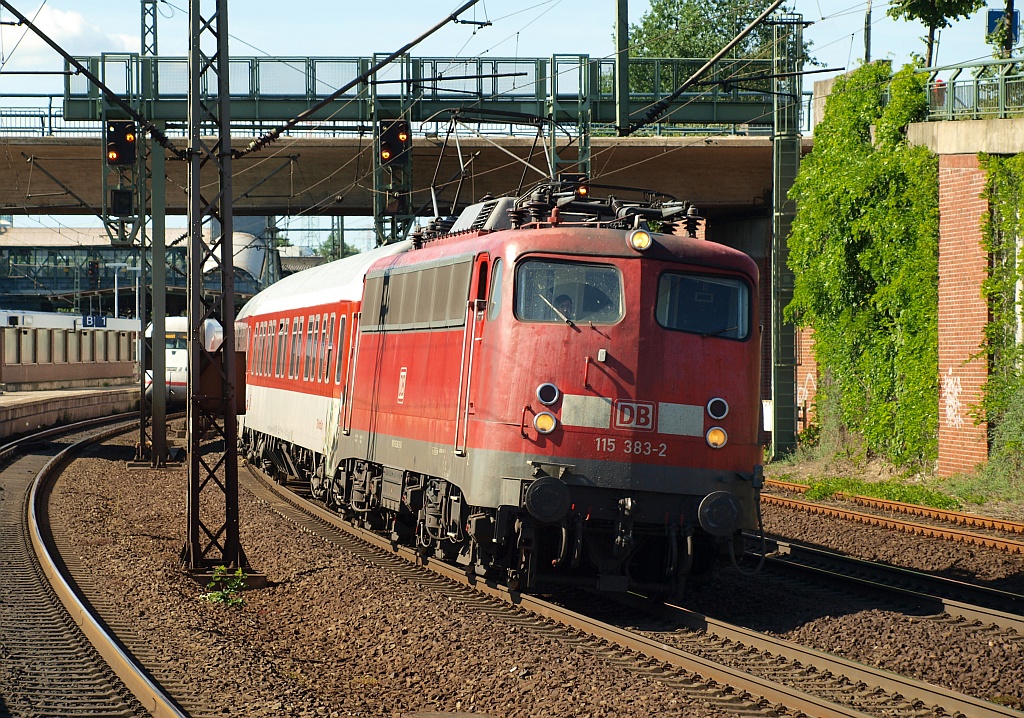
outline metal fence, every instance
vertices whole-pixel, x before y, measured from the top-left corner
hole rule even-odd
[[[931,68],[926,68],[929,75],[927,86],[929,111],[928,120],[933,121],[949,120],[1010,118],[1024,116],[1024,67],[1019,58],[1002,60],[992,60]]]

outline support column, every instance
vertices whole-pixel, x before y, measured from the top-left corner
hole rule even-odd
[[[979,356],[989,315],[987,303],[981,296],[981,286],[988,274],[989,258],[982,246],[981,220],[989,211],[987,201],[980,196],[985,186],[985,175],[975,154],[939,155],[939,211],[938,365],[939,375],[938,438],[938,475],[947,476],[962,472],[971,472],[988,458],[987,423],[975,424],[971,410],[982,400],[982,387],[988,377],[988,365],[985,356]]]

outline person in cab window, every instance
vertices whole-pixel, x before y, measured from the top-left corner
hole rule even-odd
[[[566,318],[573,319],[573,301],[568,295],[562,294],[556,297],[554,301],[554,305],[559,312],[563,314]]]

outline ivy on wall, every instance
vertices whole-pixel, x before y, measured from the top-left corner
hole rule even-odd
[[[991,318],[986,328],[984,350],[989,358],[989,375],[984,390],[980,417],[989,423],[991,437],[990,470],[1017,473],[1024,465],[1024,377],[1021,366],[1024,354],[1017,338],[1018,318],[1022,301],[1020,285],[1023,278],[1019,262],[1024,238],[1024,155],[1006,157],[981,155],[981,165],[986,173],[985,197],[989,205],[989,213],[982,225],[983,245],[990,258],[989,273],[981,288],[988,305]]]
[[[900,464],[918,464],[936,457],[938,412],[937,319],[938,159],[924,147],[910,147],[905,140],[906,124],[923,118],[926,110],[925,79],[908,66],[894,76],[888,62],[876,62],[838,79],[827,101],[823,121],[815,127],[814,150],[803,162],[790,196],[797,202],[797,213],[789,240],[789,264],[796,276],[792,303],[786,309],[787,319],[814,330],[815,355],[824,379],[816,401],[823,436],[855,431],[869,450]]]

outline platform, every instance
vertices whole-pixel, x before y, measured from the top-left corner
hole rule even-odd
[[[20,391],[0,393],[0,439],[36,430],[53,425],[130,411],[137,409],[140,391],[138,386],[80,388],[63,390]]]

